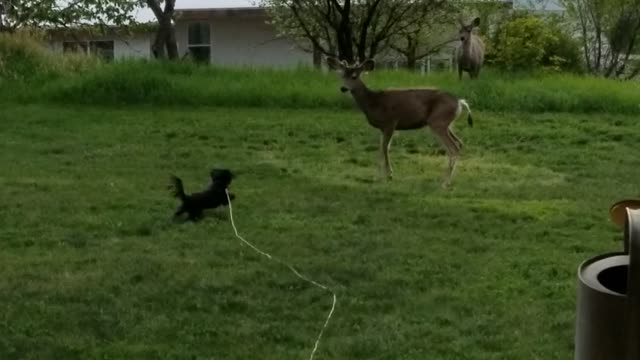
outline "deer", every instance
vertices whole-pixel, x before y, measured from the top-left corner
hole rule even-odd
[[[466,24],[460,17],[460,25],[459,34],[461,43],[460,44],[457,55],[459,80],[462,80],[463,72],[468,72],[471,79],[476,79],[478,76],[484,60],[485,47],[483,42],[480,37],[472,33],[474,28],[480,26],[480,18],[476,17],[470,24]]]
[[[451,125],[460,115],[464,106],[468,115],[467,120],[469,127],[474,126],[470,108],[467,101],[445,91],[434,88],[417,88],[373,90],[368,88],[360,77],[362,73],[374,70],[376,62],[372,59],[367,59],[360,64],[357,60],[351,64],[331,56],[326,60],[329,67],[337,72],[342,81],[341,92],[350,92],[356,104],[364,114],[369,125],[381,131],[380,151],[383,176],[390,180],[394,176],[389,156],[389,152],[392,138],[396,130],[415,130],[429,127],[444,147],[448,155],[448,166],[441,186],[445,188],[450,185],[457,159],[463,144],[451,129]]]

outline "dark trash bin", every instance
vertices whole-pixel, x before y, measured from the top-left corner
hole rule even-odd
[[[578,269],[577,302],[577,310],[574,360],[640,360],[639,334],[640,318],[640,210],[625,207],[626,217],[624,224],[624,251],[598,255],[583,262]]]

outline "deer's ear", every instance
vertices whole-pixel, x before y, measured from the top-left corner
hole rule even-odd
[[[479,26],[480,24],[480,19],[481,18],[477,17],[472,21],[472,25],[475,27]]]
[[[337,58],[333,57],[328,57],[326,60],[327,63],[330,69],[334,70],[338,70],[343,68],[343,66],[342,64]]]
[[[364,71],[370,71],[374,70],[375,66],[375,61],[372,59],[366,59],[361,65],[361,66]]]

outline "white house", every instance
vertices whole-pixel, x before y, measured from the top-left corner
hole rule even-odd
[[[182,9],[176,11],[175,24],[176,36],[180,54],[190,54],[193,58],[216,64],[229,65],[291,66],[301,64],[312,64],[312,55],[297,48],[291,40],[282,37],[278,37],[276,28],[268,23],[269,18],[264,8],[254,7],[234,8]]]
[[[49,40],[47,46],[52,50],[56,52],[65,52],[69,51],[90,53],[98,55],[105,59],[109,60],[117,58],[149,58],[151,55],[151,47],[153,34],[150,30],[138,31],[134,31],[131,33],[125,33],[116,29],[107,29],[105,33],[96,31],[66,30],[59,31],[55,30],[48,32]]]
[[[297,48],[291,40],[278,36],[275,27],[267,23],[268,16],[264,8],[254,7],[244,7],[228,8],[207,8],[177,9],[175,15],[175,27],[179,56],[189,55],[196,60],[230,66],[294,66],[300,64],[312,64],[314,56]],[[67,31],[51,32],[48,45],[52,50],[60,52],[69,51],[83,51],[97,54],[107,59],[136,58],[150,58],[152,54],[151,46],[155,35],[154,31],[147,28],[147,30],[136,30],[131,35],[115,29],[109,29],[105,35],[94,32],[71,32]]]
[[[268,23],[269,18],[266,9],[248,4],[247,0],[227,0],[222,3],[218,2],[218,7],[198,8],[177,8],[175,15],[175,27],[178,49],[180,56],[190,55],[194,59],[205,62],[230,66],[294,66],[299,64],[312,65],[314,56],[297,48],[292,40],[278,36],[276,28]],[[131,35],[116,29],[111,29],[104,35],[85,33],[53,32],[50,36],[49,46],[55,51],[82,51],[95,53],[109,59],[118,59],[130,57],[141,58],[152,58],[151,46],[156,32],[148,26],[137,29]],[[498,0],[515,9],[526,9],[541,12],[561,13],[563,9],[556,0],[545,0],[533,6],[529,0]],[[390,53],[380,55],[381,63],[395,64],[400,58],[397,54]],[[441,60],[450,64],[453,51],[448,48],[442,51]],[[445,36],[456,35],[455,23],[452,29],[446,30]],[[153,20],[153,16],[148,14],[146,20]],[[235,7],[228,6],[235,3]]]

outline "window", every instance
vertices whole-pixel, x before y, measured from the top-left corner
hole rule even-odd
[[[92,54],[97,56],[105,60],[109,61],[114,59],[114,43],[113,39],[108,41],[69,41],[63,42],[63,53],[72,52],[77,53]]]
[[[95,55],[105,60],[110,61],[114,59],[114,41],[90,41],[89,43],[90,53]]]
[[[211,54],[210,27],[208,22],[199,22],[197,23],[192,23],[188,25],[188,46],[189,53],[193,59],[199,62],[204,62],[209,63]]]
[[[87,43],[85,42],[63,42],[63,52],[65,53],[69,52],[78,53],[87,53]]]

